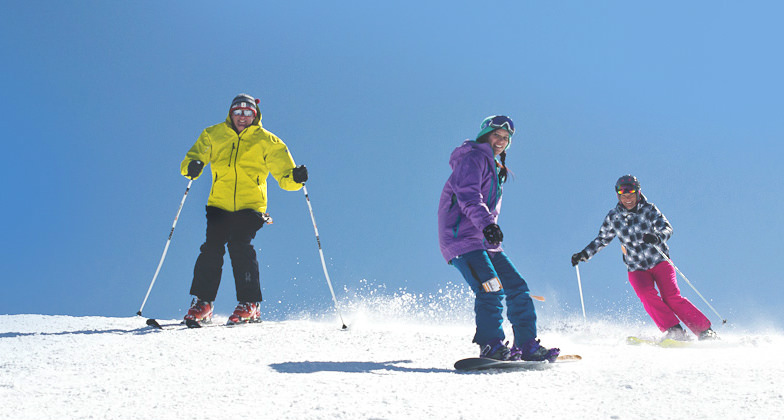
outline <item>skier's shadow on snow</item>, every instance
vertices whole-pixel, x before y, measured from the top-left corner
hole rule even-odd
[[[376,362],[361,362],[357,361],[347,362],[322,362],[314,361],[290,362],[271,364],[270,367],[280,373],[306,373],[329,372],[362,373],[371,373],[381,371],[406,372],[423,373],[454,373],[454,370],[430,368],[413,368],[397,365],[404,363],[411,363],[411,360],[396,360],[398,361]]]

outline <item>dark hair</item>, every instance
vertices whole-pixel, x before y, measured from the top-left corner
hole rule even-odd
[[[500,168],[498,178],[499,176],[499,183],[503,184],[507,181],[508,173],[509,172],[507,168],[505,163],[506,155],[506,151],[504,151],[499,155],[500,159]]]
[[[500,169],[498,175],[499,183],[504,184],[507,180],[509,171],[505,163],[506,156],[506,152],[505,150],[499,154],[500,162],[496,161]],[[489,143],[489,137],[492,132],[489,132],[479,137],[476,141],[478,143]]]

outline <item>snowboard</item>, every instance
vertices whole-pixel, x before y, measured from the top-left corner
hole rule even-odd
[[[626,341],[630,345],[649,345],[661,347],[666,348],[679,348],[692,346],[693,342],[689,341],[683,341],[671,339],[667,339],[659,340],[629,336]]]
[[[505,361],[475,357],[461,359],[454,364],[454,368],[459,371],[474,371],[494,369],[513,370],[535,370],[548,368],[551,364],[549,361]],[[582,360],[582,357],[578,355],[559,355],[555,363]]]

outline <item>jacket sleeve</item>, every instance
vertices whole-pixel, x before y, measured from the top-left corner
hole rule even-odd
[[[302,188],[303,184],[294,181],[292,175],[293,170],[296,166],[292,157],[285,143],[275,136],[271,136],[271,143],[265,154],[265,163],[271,174],[276,180],[282,189],[290,191],[296,191]]]
[[[654,233],[664,242],[668,241],[671,237],[673,233],[673,228],[669,222],[663,214],[655,205],[651,204],[651,211],[649,217],[651,221],[654,228]]]
[[[194,160],[198,160],[203,162],[205,166],[210,162],[211,150],[211,140],[208,133],[205,129],[199,137],[196,142],[186,154],[185,158],[181,163],[181,175],[187,176],[189,163]],[[197,177],[193,179],[199,179]]]
[[[475,155],[469,154],[462,159],[455,167],[449,181],[451,185],[462,213],[465,214],[475,227],[481,230],[496,221],[491,211],[485,202],[485,198],[481,190],[481,184],[482,166],[480,160],[482,158]]]
[[[610,243],[615,237],[616,233],[612,223],[612,211],[605,217],[604,221],[596,238],[584,248],[584,251],[588,259],[589,259]]]

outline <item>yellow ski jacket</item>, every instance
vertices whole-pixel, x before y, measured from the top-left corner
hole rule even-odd
[[[261,113],[257,111],[257,116],[251,125],[238,134],[235,130],[229,114],[225,122],[205,128],[180,165],[182,176],[187,175],[188,165],[193,160],[201,160],[205,165],[210,164],[212,176],[212,185],[207,205],[230,211],[250,209],[264,213],[267,208],[267,177],[271,173],[282,189],[292,191],[302,189],[302,184],[293,181],[292,174],[295,163],[286,145],[275,135],[261,127]]]

